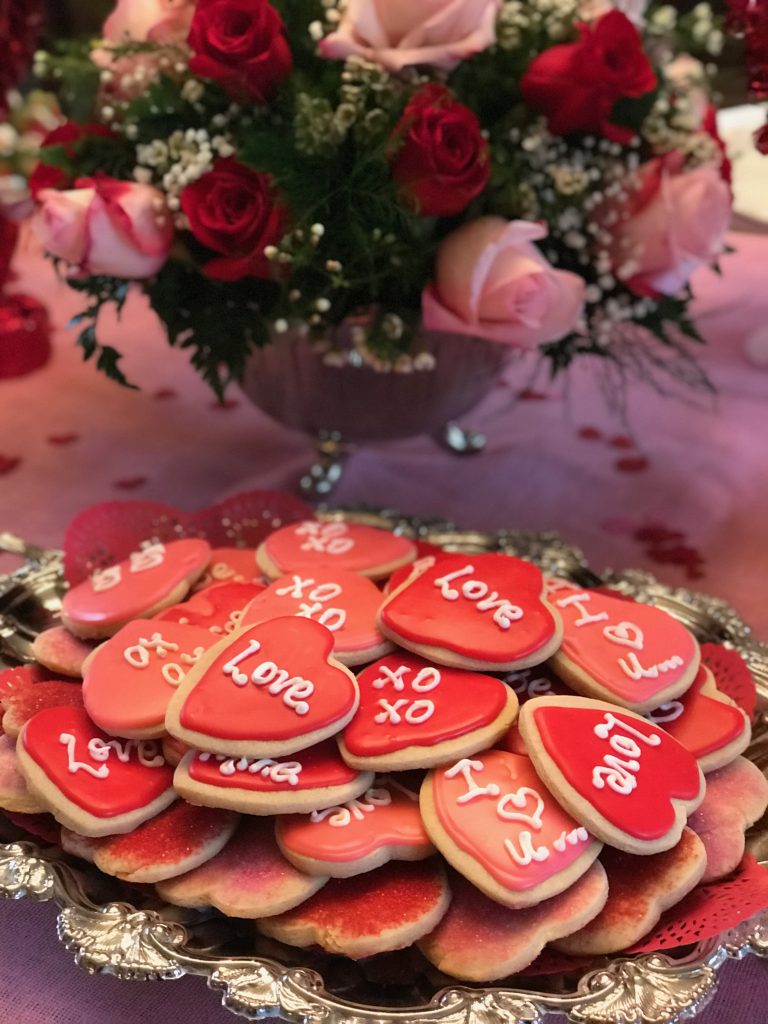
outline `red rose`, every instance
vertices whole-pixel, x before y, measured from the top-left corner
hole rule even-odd
[[[521,89],[523,98],[530,107],[547,116],[549,129],[555,134],[562,135],[578,132],[600,134],[612,141],[626,143],[635,136],[633,130],[611,123],[611,115],[616,102],[624,98],[638,98],[656,87],[657,78],[643,49],[640,34],[627,17],[617,10],[612,10],[593,24],[580,24],[578,42],[551,47],[533,61],[522,78]]]
[[[70,161],[76,161],[77,145],[89,136],[114,137],[114,132],[105,126],[97,124],[81,125],[68,121],[47,134],[41,145],[42,150],[57,146],[63,147],[65,154]],[[27,182],[32,196],[36,198],[40,191],[47,188],[64,189],[74,185],[75,175],[68,175],[63,169],[40,161],[33,170]]]
[[[291,71],[293,65],[292,56],[285,34],[285,26],[278,12],[265,0],[198,0],[188,40],[193,53],[189,66],[194,74],[216,81],[233,99],[249,102],[264,103]]]
[[[264,249],[279,242],[285,232],[287,217],[284,209],[276,199],[272,180],[269,175],[249,169],[232,158],[218,160],[211,171],[185,188],[181,196],[181,206],[188,219],[191,232],[202,244],[224,256],[209,261],[203,269],[208,276],[219,280],[232,281],[251,276],[267,278],[271,276],[269,263],[264,254]]]
[[[490,174],[489,146],[481,134],[478,119],[472,111],[454,99],[446,86],[431,84],[423,88],[412,98],[395,128],[389,154],[393,177],[400,187],[401,198],[410,207],[423,216],[451,216],[462,212],[485,188]]]

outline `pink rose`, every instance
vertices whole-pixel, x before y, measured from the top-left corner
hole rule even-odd
[[[562,338],[575,328],[583,309],[585,282],[577,274],[555,270],[532,243],[547,236],[547,229],[542,225],[524,221],[508,221],[499,217],[487,216],[467,223],[445,239],[438,252],[435,279],[425,290],[422,301],[423,322],[426,329],[473,336],[527,349]]]
[[[343,60],[352,55],[358,55],[396,72],[407,66],[423,64],[451,70],[462,61],[490,47],[496,41],[496,21],[502,0],[348,0],[337,30],[321,41],[320,52],[324,58]]]
[[[151,186],[119,181],[104,176],[75,190],[63,191],[44,189],[38,195],[41,205],[34,222],[35,233],[49,254],[75,266],[83,276],[103,275],[127,279],[143,279],[153,276],[166,262],[173,242],[175,231],[162,194]]]
[[[671,154],[644,164],[639,170],[640,189],[633,196],[618,225],[611,224],[613,216],[606,221],[614,235],[611,251],[616,276],[639,294],[676,294],[686,285],[692,272],[700,265],[713,262],[722,251],[731,216],[731,193],[718,168],[712,164],[685,171],[681,154]]]

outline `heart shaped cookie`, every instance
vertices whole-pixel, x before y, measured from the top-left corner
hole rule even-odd
[[[583,697],[539,697],[525,704],[519,715],[520,730],[538,774],[552,794],[573,817],[606,843],[631,853],[653,855],[677,844],[688,817],[703,799],[706,784],[696,759],[672,736],[640,716],[609,703]]]
[[[415,544],[408,539],[385,530],[347,522],[306,520],[274,531],[259,547],[257,557],[259,566],[269,578],[275,579],[292,572],[311,572],[321,568],[340,569],[359,573],[374,579],[382,579],[402,565],[412,562],[417,555]]]
[[[413,575],[387,598],[380,611],[379,622],[382,632],[401,646],[437,663],[459,667],[503,671],[529,667],[545,660],[558,649],[561,633],[560,618],[543,597],[543,577],[539,569],[527,562],[505,555],[447,555],[417,575]]]
[[[31,791],[20,767],[14,739],[6,735],[0,735],[0,808],[6,811],[28,814],[37,814],[45,811],[46,805],[38,796]]]
[[[169,607],[153,617],[158,621],[171,622],[206,629],[215,636],[221,637],[229,635],[240,628],[243,611],[251,601],[265,590],[264,584],[230,582],[209,586],[193,595],[183,603]]]
[[[205,572],[196,585],[197,590],[213,585],[225,583],[261,584],[261,574],[256,561],[256,548],[216,547],[210,551],[210,560]]]
[[[305,813],[354,799],[366,791],[373,782],[373,772],[359,772],[345,764],[334,741],[330,739],[295,754],[276,759],[265,757],[237,757],[190,750],[181,760],[173,778],[176,791],[192,803],[229,808],[251,814],[263,815]]]
[[[87,638],[104,638],[112,635],[134,618],[150,618],[164,608],[181,600],[195,581],[202,575],[208,563],[210,552],[208,543],[196,538],[163,543],[154,543],[132,553],[129,558],[108,568],[96,571],[85,581],[71,588],[64,596],[62,604],[62,623],[77,636]]]
[[[92,720],[102,729],[114,736],[134,738],[161,738],[165,733],[165,715],[170,698],[193,665],[218,639],[206,629],[176,623],[137,619],[127,625],[93,652],[86,661],[82,691],[86,709]]]
[[[36,636],[32,646],[32,654],[37,662],[56,673],[73,678],[81,678],[83,663],[93,649],[93,644],[78,638],[62,626],[55,626],[43,631]]]
[[[653,723],[660,726],[671,735],[697,759],[703,772],[710,772],[731,762],[748,746],[751,736],[751,724],[746,714],[717,689],[714,677],[706,666],[701,665],[693,684],[681,697],[647,713],[646,718]]]
[[[601,847],[576,820],[569,816],[549,793],[537,775],[529,758],[509,752],[493,750],[432,771],[422,785],[420,797],[423,820],[430,838],[452,866],[490,898],[508,907],[528,907],[563,892],[591,866]]]
[[[602,591],[585,591],[563,580],[547,580],[549,598],[562,616],[564,632],[561,646],[552,659],[552,667],[577,693],[612,702],[640,713],[650,711],[684,693],[693,683],[700,664],[699,646],[692,634],[677,620],[661,609],[610,595]]]
[[[81,686],[73,682],[48,680],[39,682],[30,682],[20,685],[16,691],[0,698],[0,705],[4,712],[2,719],[2,731],[8,736],[15,739],[27,721],[46,708],[61,707],[83,707],[83,691]]]
[[[321,624],[305,618],[285,617],[247,628],[217,643],[192,668],[169,702],[166,718],[167,731],[197,749],[233,756],[277,757],[301,751],[342,730],[357,709],[359,697],[355,677],[331,656],[334,635]]]
[[[172,787],[172,770],[167,766],[156,741],[112,738],[97,728],[81,708],[52,708],[40,712],[27,722],[18,737],[17,748],[20,766],[30,787],[61,824],[83,835],[95,837],[129,832],[167,807],[176,797]]]
[[[442,764],[487,748],[503,735],[516,716],[518,704],[513,691],[497,678],[461,670],[437,666],[412,654],[398,653],[386,657],[365,669],[358,677],[360,706],[338,742],[345,760],[354,767],[375,770],[405,770]]]
[[[338,569],[318,569],[311,572],[295,573],[281,577],[251,601],[245,609],[240,624],[242,628],[278,617],[292,615],[309,618],[328,628],[334,634],[334,656],[343,664],[352,666],[366,663],[387,653],[394,646],[380,634],[377,624],[377,614],[382,601],[381,592],[371,580],[358,574]]]
[[[286,815],[279,817],[276,823],[276,838],[283,853],[289,861],[308,874],[346,878],[372,870],[391,860],[420,860],[432,855],[435,851],[422,823],[418,796],[393,780],[381,779],[356,800],[305,815]]]

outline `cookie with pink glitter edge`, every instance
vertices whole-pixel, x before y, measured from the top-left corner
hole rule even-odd
[[[36,661],[53,672],[73,678],[81,678],[83,663],[93,649],[93,643],[75,636],[63,626],[55,626],[43,631],[36,636],[32,646],[32,654]]]
[[[555,948],[570,955],[601,955],[620,951],[636,943],[656,925],[663,912],[681,901],[700,882],[706,868],[707,856],[705,847],[695,832],[686,827],[676,846],[661,853],[641,857],[605,846],[600,859],[608,877],[609,895],[605,906],[591,921],[573,934],[551,942]]]
[[[460,875],[452,873],[450,877],[452,900],[447,913],[434,931],[419,941],[419,949],[430,962],[445,974],[462,980],[480,982],[495,981],[528,967],[539,955],[547,943],[581,929],[602,910],[608,897],[608,881],[602,865],[597,861],[582,877],[563,893],[528,909],[513,910],[490,900]]]
[[[286,944],[303,948],[316,945],[327,951],[358,959],[408,946],[435,929],[450,905],[450,891],[444,868],[438,859],[432,859],[412,862],[391,862],[377,870],[349,878],[332,880],[304,904],[284,914],[260,920],[257,925],[259,931]]]
[[[40,711],[48,708],[61,707],[83,707],[82,687],[78,683],[58,681],[43,681],[20,686],[18,690],[0,698],[0,705],[3,710],[2,725],[3,733],[15,739],[27,721]]]
[[[239,816],[231,811],[197,807],[178,800],[170,807],[128,834],[104,838],[94,851],[94,862],[99,869],[127,881],[142,883],[155,883],[193,870],[218,854],[230,840],[238,824]]]
[[[688,826],[698,834],[704,845],[707,855],[707,866],[702,881],[706,883],[730,874],[742,860],[745,848],[744,831],[762,817],[768,806],[768,781],[756,764],[743,757],[739,757],[728,765],[707,775],[707,791],[703,802],[688,820]]]
[[[175,905],[192,908],[213,907],[232,918],[256,919],[281,914],[301,904],[325,885],[327,879],[319,876],[310,877],[291,865],[280,852],[275,839],[273,822],[264,819],[246,817],[240,823],[234,835],[224,849],[202,866],[156,885],[161,899]]]
[[[44,803],[29,789],[26,779],[21,770],[16,751],[16,740],[6,735],[0,735],[0,808],[7,811],[28,814],[35,814],[44,812],[48,810]]]

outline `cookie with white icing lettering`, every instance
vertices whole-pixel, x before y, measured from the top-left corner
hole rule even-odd
[[[178,906],[193,908],[214,907],[229,917],[255,919],[281,914],[303,903],[326,884],[327,878],[306,875],[287,861],[277,846],[272,822],[262,819],[243,819],[233,837],[220,853],[200,867],[158,885],[157,890],[163,900]]]
[[[685,626],[662,609],[598,591],[585,590],[565,581],[551,579],[546,582],[549,598],[562,617],[564,631],[560,648],[552,657],[553,669],[579,694],[608,701],[642,714],[684,694],[694,681],[700,665],[699,643]]]
[[[261,573],[256,560],[256,549],[250,548],[220,547],[211,549],[209,563],[204,573],[197,583],[195,589],[199,591],[203,588],[222,583],[261,584]]]
[[[518,703],[513,691],[497,678],[459,669],[437,666],[413,654],[400,652],[386,657],[359,673],[360,706],[338,741],[343,757],[353,767],[378,771],[430,768],[488,748],[506,732],[517,714]]]
[[[155,616],[155,620],[165,622],[173,622],[205,629],[219,638],[231,634],[240,629],[243,611],[251,601],[266,589],[264,584],[237,582],[229,582],[209,586],[191,596],[183,602],[165,609]]]
[[[610,954],[632,946],[653,929],[664,911],[680,902],[700,881],[706,867],[706,852],[698,836],[690,828],[685,828],[677,844],[671,849],[646,857],[640,857],[606,847],[600,858],[608,878],[608,898],[602,910],[591,921],[569,936],[554,940],[551,945],[564,953],[576,956]]]
[[[39,682],[21,682],[18,688],[6,695],[0,696],[0,706],[3,710],[2,723],[2,732],[15,740],[25,723],[40,711],[47,708],[62,707],[83,707],[83,696],[82,687],[77,683],[52,680],[46,680]]]
[[[163,758],[159,743],[149,740],[119,740],[109,736],[93,724],[82,708],[51,708],[40,712],[25,724],[17,740],[19,764],[31,791],[61,824],[84,835],[95,837],[129,832],[165,809],[176,797],[172,784],[173,772]]]
[[[16,750],[16,741],[8,735],[0,735],[0,808],[7,811],[29,814],[35,814],[43,812],[47,809],[46,804],[35,794],[30,790],[25,777],[21,770]]]
[[[259,547],[257,557],[259,567],[271,580],[295,572],[311,572],[321,568],[346,570],[359,573],[372,579],[383,579],[401,566],[414,561],[418,552],[413,541],[389,531],[352,523],[331,521],[323,522],[310,520],[287,525],[273,532]]]
[[[98,868],[106,873],[134,883],[154,883],[183,874],[200,866],[220,852],[229,841],[237,826],[240,817],[231,811],[196,807],[182,801],[178,801],[153,818],[141,824],[129,834],[110,836],[101,840],[93,850],[93,861]]]
[[[155,543],[131,554],[128,559],[107,568],[95,571],[89,578],[67,591],[62,602],[62,623],[76,636],[88,639],[99,639],[109,637],[135,618],[150,618],[165,608],[182,600],[191,587],[204,572],[209,560],[210,546],[201,539],[183,539],[165,544]]]
[[[492,900],[512,908],[529,907],[564,891],[587,871],[602,847],[577,820],[567,814],[540,781],[529,758],[509,752],[493,750],[432,770],[422,785],[420,796],[422,815],[429,837],[453,867]]]
[[[418,795],[392,779],[381,779],[356,800],[305,815],[286,815],[279,817],[276,823],[276,839],[285,857],[297,867],[308,874],[345,879],[377,868],[391,860],[421,860],[433,855],[435,849],[425,830],[420,813]]]
[[[679,840],[688,816],[699,806],[705,794],[705,780],[694,756],[667,732],[636,714],[613,704],[582,697],[538,697],[522,706],[519,718],[520,730],[537,772],[551,793],[570,814],[602,841],[630,853],[650,855],[672,848]]]
[[[756,764],[743,757],[738,757],[729,764],[707,775],[707,791],[703,802],[688,820],[688,827],[695,831],[702,841],[707,852],[707,866],[701,881],[706,883],[730,874],[741,862],[745,848],[744,832],[763,816],[768,806],[768,780]]]
[[[450,666],[492,671],[509,671],[536,665],[552,655],[559,647],[562,631],[559,615],[545,599],[543,573],[532,564],[510,556],[495,554],[466,555],[456,554],[441,558],[418,574],[413,575],[387,597],[379,614],[379,626],[385,635],[401,646],[431,661]]]
[[[36,636],[32,646],[32,655],[37,662],[55,673],[74,678],[81,678],[83,663],[93,649],[93,643],[80,639],[63,626],[55,626],[43,631]]]
[[[332,632],[334,637],[334,656],[343,664],[350,666],[365,664],[391,651],[394,645],[382,635],[377,626],[377,614],[382,601],[381,591],[371,580],[359,574],[343,570],[321,568],[310,572],[292,573],[281,577],[251,601],[244,611],[240,623],[241,627],[267,621],[273,618],[290,615],[305,617],[320,623]]]
[[[729,698],[717,689],[715,679],[709,668],[702,664],[692,685],[683,695],[647,713],[645,717],[668,732],[696,757],[702,770],[707,773],[727,765],[746,749],[751,737],[751,723],[746,714]]]
[[[330,739],[307,749],[280,758],[231,756],[194,750],[183,756],[175,772],[174,783],[177,792],[191,803],[230,808],[249,814],[261,815],[305,813],[333,806],[361,796],[373,783],[373,772],[360,772],[350,767],[342,760],[336,743]]]
[[[197,749],[233,756],[278,757],[301,751],[341,731],[352,718],[360,699],[354,675],[332,657],[334,635],[319,623],[301,617],[283,617],[245,629],[217,643],[195,663],[173,695],[166,714],[167,731]]]
[[[450,901],[450,891],[444,870],[436,857],[421,861],[391,862],[376,870],[350,878],[330,880],[320,891],[294,910],[258,921],[257,927],[260,932],[287,944],[303,948],[317,945],[328,952],[341,954],[354,959],[361,959],[379,953],[406,947],[433,930],[447,911]]]
[[[132,738],[162,738],[165,734],[165,714],[171,697],[192,666],[218,639],[208,630],[180,623],[138,619],[124,627],[94,651],[86,661],[82,690],[86,709],[94,722],[111,735]]]
[[[436,929],[418,942],[419,949],[435,967],[454,978],[477,982],[497,981],[529,966],[539,955],[547,943],[580,929],[600,912],[608,897],[608,883],[604,869],[598,861],[564,892],[529,908],[511,909],[489,899],[458,873],[452,873],[449,879],[452,893],[451,905]]]

